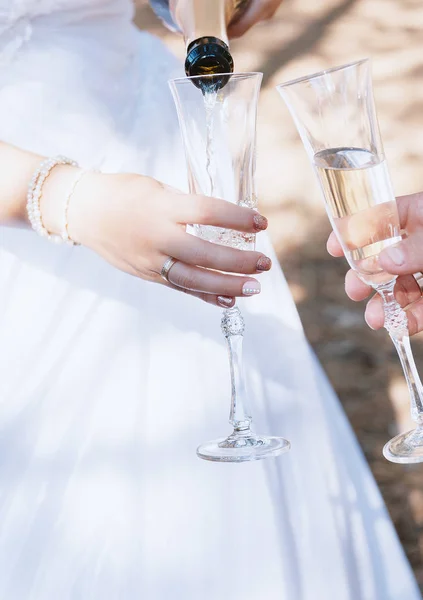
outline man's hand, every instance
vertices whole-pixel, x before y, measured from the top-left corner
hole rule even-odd
[[[402,307],[406,308],[408,319],[410,336],[423,330],[423,303],[422,292],[413,275],[419,272],[423,272],[423,192],[397,198],[401,228],[406,231],[407,237],[398,244],[383,251],[380,256],[379,262],[383,269],[390,273],[398,275],[395,291],[396,298]],[[353,301],[361,301],[370,295],[372,289],[360,280],[356,272],[351,270],[346,274],[345,288],[348,295]],[[381,298],[377,293],[368,303],[365,314],[366,323],[373,329],[379,329],[383,327],[384,321],[384,315]],[[333,256],[343,256],[343,251],[333,231],[328,240],[327,247],[329,253]]]
[[[251,1],[247,9],[240,19],[235,22],[229,27],[228,34],[230,38],[234,38],[242,36],[247,31],[255,24],[261,21],[271,19],[282,2],[282,0],[251,0]]]

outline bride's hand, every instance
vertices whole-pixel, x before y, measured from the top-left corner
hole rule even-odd
[[[88,173],[79,183],[69,205],[68,216],[69,233],[74,240],[92,249],[116,267],[138,277],[186,292],[213,304],[228,307],[234,305],[234,297],[252,295],[260,292],[260,285],[257,280],[247,276],[236,276],[228,273],[255,274],[269,270],[271,266],[270,259],[258,252],[240,250],[211,243],[186,233],[186,224],[191,223],[234,229],[241,232],[255,233],[267,228],[267,220],[252,209],[240,207],[219,199],[185,194],[161,184],[151,178],[129,174],[110,174]],[[66,194],[65,190],[74,176],[74,169],[59,166],[43,196],[42,212],[45,225],[51,231],[60,231],[60,204],[57,200]],[[170,256],[178,260],[168,272],[169,283],[161,277],[160,272],[165,262]]]

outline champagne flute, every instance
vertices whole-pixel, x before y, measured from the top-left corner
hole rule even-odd
[[[365,59],[354,63],[337,67],[278,85],[277,89],[287,105],[315,171],[322,190],[328,216],[349,264],[382,298],[385,316],[385,326],[397,350],[409,390],[412,417],[417,426],[414,430],[397,435],[384,446],[383,454],[391,462],[406,463],[423,462],[423,388],[417,371],[409,341],[407,315],[395,299],[394,292],[396,276],[383,270],[378,261],[380,251],[402,240],[397,206],[384,154],[376,113],[369,60]]]
[[[185,152],[188,170],[190,192],[220,198],[245,207],[256,208],[257,200],[255,189],[255,151],[257,103],[262,77],[261,73],[229,74],[194,76],[169,81],[176,106]],[[197,450],[198,457],[208,460],[223,462],[236,462],[256,460],[278,455],[288,450],[290,446],[289,442],[281,437],[257,435],[253,430],[242,360],[243,336],[245,325],[239,306],[222,311],[221,329],[228,346],[231,380],[231,405],[229,421],[234,431],[227,437],[202,444]],[[255,250],[255,235],[214,227],[193,224],[193,233],[211,242],[230,246],[244,250]]]

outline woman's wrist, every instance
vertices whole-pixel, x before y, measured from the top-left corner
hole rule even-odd
[[[121,217],[122,201],[132,197],[133,203],[133,217],[138,213],[143,204],[143,198],[151,192],[154,186],[160,185],[154,179],[134,174],[105,174],[93,171],[86,173],[73,194],[68,207],[68,229],[70,237],[76,242],[96,250],[101,245],[105,238],[112,239],[119,224],[115,221]],[[62,179],[61,186],[61,194],[66,183],[73,179],[74,174]],[[57,227],[58,216],[54,225]]]
[[[73,242],[95,249],[107,239],[113,239],[117,225],[116,219],[122,218],[122,196],[132,204],[133,215],[139,214],[144,204],[143,200],[164,187],[152,178],[133,174],[104,174],[94,171],[85,172],[77,166],[59,164],[53,168],[43,184],[40,201],[40,209],[43,226],[51,234],[61,236],[65,231]]]
[[[106,185],[103,191],[103,198],[99,192],[101,188],[101,182],[111,176],[103,176],[94,171],[87,171],[75,165],[58,164],[51,171],[42,186],[39,206],[42,224],[44,228],[55,240],[60,239],[69,243],[83,244],[89,246],[91,237],[95,237],[97,224],[101,215],[101,199],[105,200],[105,194],[108,190]]]
[[[61,235],[64,229],[65,223],[65,205],[68,194],[76,175],[81,169],[78,167],[70,165],[58,165],[52,169],[43,186],[40,201],[40,207],[42,223],[47,231],[52,234]]]
[[[6,223],[10,221],[17,221],[23,224],[28,224],[28,216],[26,208],[28,188],[29,181],[41,162],[43,157],[35,154],[30,153],[10,145],[4,143],[0,143],[0,163],[2,167],[1,193],[0,212],[0,223]]]

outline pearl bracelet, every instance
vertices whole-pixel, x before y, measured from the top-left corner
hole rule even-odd
[[[66,242],[72,245],[76,245],[69,236],[68,232],[67,215],[69,201],[75,188],[77,183],[85,172],[83,171],[78,173],[78,178],[74,183],[70,192],[67,197],[65,207],[65,224],[64,231],[59,235],[49,232],[44,225],[42,219],[40,204],[44,184],[54,167],[61,165],[79,166],[75,161],[63,156],[56,156],[58,157],[45,159],[40,165],[31,178],[28,188],[27,199],[27,212],[30,223],[35,232],[53,242],[58,243]]]

